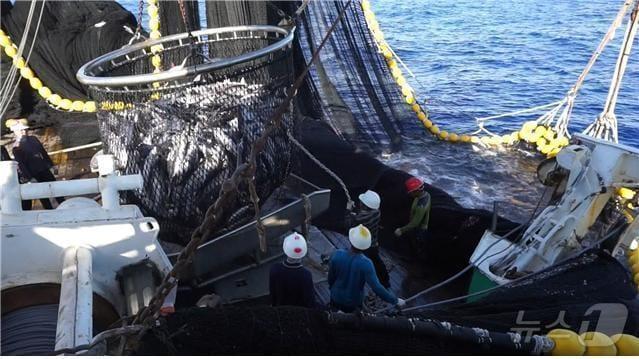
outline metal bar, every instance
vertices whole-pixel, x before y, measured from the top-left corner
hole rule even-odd
[[[68,148],[60,150],[49,152],[48,151],[48,155],[54,155],[62,153],[66,153],[80,150],[90,148],[97,147],[102,145],[102,142],[96,142],[83,145]]]
[[[223,268],[239,256],[250,253],[254,250],[259,248],[259,240],[257,235],[254,221],[253,221],[237,229],[203,244],[198,248],[193,261],[193,268],[190,277],[204,277],[217,269]],[[266,232],[266,237],[270,239],[280,237],[292,228],[299,226],[303,223],[305,215],[302,199],[299,199],[262,217]],[[312,205],[311,216],[315,217],[328,209],[330,200],[330,190],[318,190],[308,195]],[[177,258],[177,254],[172,254],[168,257],[174,262]]]
[[[93,336],[92,307],[93,294],[92,287],[92,256],[89,249],[82,247],[70,247],[65,249],[63,257],[60,295],[55,349],[72,348],[81,345],[86,345],[90,343]]]
[[[28,183],[20,185],[20,198],[27,200],[65,196],[73,196],[98,193],[102,193],[102,197],[104,202],[105,195],[104,191],[110,188],[116,191],[132,190],[141,188],[142,184],[142,177],[139,175],[113,176],[99,178],[83,179],[53,182],[35,183]]]
[[[14,161],[0,161],[0,208],[3,214],[17,214],[22,211],[20,193],[20,185],[17,171],[18,167],[18,163]]]
[[[259,58],[271,52],[285,48],[293,41],[295,28],[290,31],[274,26],[260,25],[252,25],[200,30],[192,34],[196,36],[211,34],[216,34],[239,31],[269,31],[287,35],[282,40],[261,49],[226,59],[217,59],[213,62],[184,68],[179,70],[175,69],[154,74],[133,75],[108,77],[93,76],[93,69],[98,67],[107,62],[113,63],[113,59],[141,49],[171,41],[181,40],[189,37],[189,33],[184,33],[163,37],[159,39],[149,40],[108,53],[93,60],[84,65],[78,70],[76,77],[81,84],[95,86],[117,86],[147,84],[160,81],[168,81],[196,75],[227,67]]]

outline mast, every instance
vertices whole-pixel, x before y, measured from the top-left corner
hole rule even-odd
[[[639,0],[637,0],[630,15],[624,38],[616,64],[615,71],[613,75],[608,95],[602,112],[594,123],[583,132],[594,137],[602,138],[618,143],[618,134],[617,119],[615,113],[616,103],[621,86],[621,82],[625,72],[633,43],[639,28]]]

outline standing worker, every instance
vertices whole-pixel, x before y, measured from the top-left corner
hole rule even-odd
[[[270,271],[269,284],[270,294],[273,306],[277,306],[290,305],[311,308],[315,307],[314,290],[312,276],[309,270],[303,267],[302,263],[302,259],[307,253],[307,246],[306,241],[301,234],[295,232],[285,238],[283,244],[283,248],[286,258],[282,263],[278,263],[272,266]]]
[[[428,228],[431,205],[431,198],[428,192],[424,191],[424,185],[423,181],[415,177],[410,177],[405,183],[405,187],[408,194],[414,198],[412,204],[410,214],[410,220],[408,224],[395,230],[394,234],[398,237],[402,236],[410,231],[414,231],[417,249],[423,248],[428,238]]]
[[[29,136],[27,132],[28,127],[20,122],[10,127],[15,135],[15,143],[12,151],[15,161],[18,162],[20,172],[26,181],[34,179],[40,182],[52,182],[56,180],[50,170],[53,166],[53,163],[40,141],[35,136]],[[44,209],[53,209],[49,199],[43,198],[40,200]],[[23,202],[23,210],[31,210],[31,201]],[[56,201],[60,204],[64,201],[64,197],[56,197]]]
[[[379,241],[378,236],[379,230],[381,197],[376,192],[369,190],[359,195],[359,201],[356,212],[352,214],[351,227],[361,224],[367,228],[371,234],[371,246],[364,253],[372,262],[374,266],[376,274],[381,284],[386,288],[390,288],[390,280],[388,271],[384,263],[379,254]]]
[[[405,306],[405,301],[383,287],[376,276],[372,262],[362,252],[371,247],[371,233],[366,227],[359,225],[350,229],[349,234],[349,240],[351,244],[351,250],[337,250],[331,258],[329,265],[328,283],[331,291],[331,307],[349,313],[361,309],[364,297],[364,287],[367,283],[375,293],[386,302],[400,306]]]

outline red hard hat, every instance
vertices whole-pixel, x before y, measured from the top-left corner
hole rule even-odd
[[[424,184],[424,182],[418,178],[414,177],[410,177],[405,183],[406,191],[409,193],[413,192],[422,188]]]

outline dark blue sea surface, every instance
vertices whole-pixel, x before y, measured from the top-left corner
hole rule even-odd
[[[443,128],[459,132],[475,130],[474,118],[504,113],[561,100],[575,82],[602,38],[624,1],[620,0],[460,0],[452,1],[430,0],[397,1],[391,0],[371,0],[372,6],[387,41],[417,77],[417,81],[404,73],[421,99],[426,99],[433,118]],[[625,22],[617,31],[616,35],[586,79],[585,85],[577,97],[570,128],[574,132],[580,132],[601,113],[606,98],[625,29]],[[620,142],[639,147],[639,42],[636,38],[623,82],[616,109],[619,126]],[[513,130],[519,127],[526,116],[497,120],[491,128]]]
[[[460,0],[452,1],[430,0],[397,1],[387,0],[371,0],[372,6],[387,41],[415,75],[415,79],[404,73],[422,101],[426,102],[434,121],[443,129],[460,133],[476,130],[475,118],[505,113],[561,100],[575,82],[621,7],[623,0]],[[541,158],[521,150],[486,150],[478,147],[449,144],[424,134],[409,142],[401,154],[394,154],[385,159],[386,163],[414,174],[447,191],[465,206],[491,209],[494,201],[499,203],[500,213],[511,219],[521,221],[527,220],[543,190],[536,177],[536,167]],[[593,68],[577,98],[569,130],[580,133],[601,114],[625,30],[625,22]],[[620,142],[639,148],[639,41],[635,40],[633,52],[626,71],[616,109]],[[503,118],[490,123],[488,128],[497,132],[517,130],[525,120],[535,119],[538,115]]]

